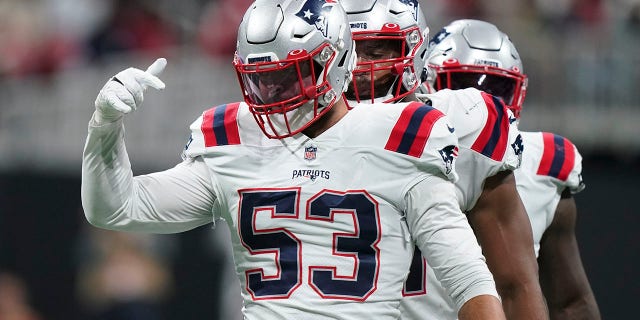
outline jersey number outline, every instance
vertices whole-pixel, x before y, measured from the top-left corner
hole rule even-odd
[[[344,275],[338,274],[336,266],[326,265],[309,265],[307,283],[321,298],[365,301],[377,288],[380,250],[377,246],[380,240],[381,229],[377,201],[364,190],[350,190],[343,192],[325,189],[306,200],[304,220],[300,222],[312,224],[333,223],[336,215],[341,214],[350,215],[353,221],[353,232],[332,232],[332,255],[354,260],[352,274]],[[287,299],[302,283],[302,241],[288,228],[256,228],[256,218],[258,214],[267,215],[272,219],[299,219],[300,188],[266,188],[264,189],[243,189],[238,191],[240,197],[238,215],[239,234],[241,243],[252,255],[275,254],[275,266],[277,271],[275,275],[266,275],[263,268],[246,269],[246,288],[254,300],[273,299]]]

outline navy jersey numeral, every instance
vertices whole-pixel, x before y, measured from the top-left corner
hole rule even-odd
[[[412,261],[408,275],[404,285],[403,292],[403,296],[413,296],[422,295],[426,294],[426,261],[423,257],[420,250],[416,247],[414,250]]]
[[[261,299],[287,298],[296,287],[300,285],[301,280],[299,258],[301,251],[300,241],[291,233],[287,230],[282,228],[266,229],[255,229],[255,218],[257,213],[263,211],[269,211],[274,219],[281,218],[297,218],[296,199],[298,194],[297,190],[284,190],[282,191],[258,192],[241,192],[241,205],[239,211],[239,225],[242,244],[248,249],[251,254],[275,253],[277,274],[273,276],[265,276],[262,269],[252,269],[245,271],[247,282],[247,289],[254,298]]]
[[[379,267],[379,250],[377,246],[381,235],[378,204],[367,192],[358,190],[343,192],[323,190],[308,200],[305,205],[305,216],[299,222],[316,221],[332,223],[337,215],[348,215],[353,222],[353,232],[335,232],[327,237],[334,256],[342,257],[353,261],[353,272],[346,274],[339,274],[335,265],[317,265],[309,266],[309,284],[322,298],[364,301],[376,290]],[[277,275],[266,276],[262,268],[246,270],[247,288],[254,300],[288,298],[302,283],[303,244],[296,235],[286,228],[260,229],[256,227],[256,217],[259,212],[268,212],[261,217],[268,216],[272,219],[299,219],[298,212],[300,197],[299,187],[289,189],[264,189],[240,190],[239,227],[241,242],[252,256],[265,253],[274,254]]]

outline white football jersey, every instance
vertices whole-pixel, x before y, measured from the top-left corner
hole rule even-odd
[[[316,138],[311,139],[301,134],[280,140],[265,138],[245,103],[231,103],[207,110],[191,126],[192,134],[184,152],[185,162],[167,171],[131,178],[121,133],[112,129],[90,127],[83,163],[83,203],[88,219],[97,225],[120,230],[142,230],[152,232],[174,232],[188,229],[214,219],[223,219],[229,225],[236,269],[244,301],[243,313],[247,319],[393,319],[400,317],[399,305],[415,242],[422,249],[458,306],[477,294],[496,294],[494,282],[471,230],[456,201],[454,185],[447,179],[456,180],[455,163],[457,139],[448,128],[452,126],[442,112],[421,103],[385,104],[350,110],[340,121]],[[202,212],[210,205],[210,219]]]
[[[521,132],[526,149],[524,153],[521,167],[515,173],[517,188],[529,216],[533,232],[535,253],[538,257],[542,235],[552,221],[563,190],[567,188],[573,193],[577,193],[583,190],[585,186],[581,174],[582,166],[581,162],[582,158],[574,144],[564,137],[546,132]]]
[[[515,118],[499,99],[473,88],[458,90],[444,89],[431,94],[419,95],[420,100],[430,101],[432,106],[446,114],[453,125],[452,131],[456,134],[459,140],[459,150],[456,167],[459,178],[455,184],[458,199],[461,209],[466,212],[471,210],[481,194],[485,179],[505,170],[514,170],[520,166],[523,148],[523,142],[518,129],[514,123]],[[428,261],[416,254],[413,260],[410,273],[404,288],[401,309],[403,319],[457,319],[457,309],[436,277]]]

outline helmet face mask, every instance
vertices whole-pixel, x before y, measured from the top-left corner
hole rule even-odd
[[[514,113],[515,117],[519,119],[528,83],[527,77],[522,70],[522,63],[514,46],[506,35],[500,31],[493,25],[483,21],[467,19],[452,22],[432,38],[429,44],[429,56],[428,60],[430,72],[427,83],[431,90],[475,88],[484,91],[502,99],[509,109]]]
[[[446,88],[455,90],[473,87],[486,92],[500,98],[508,105],[513,105],[515,101],[520,95],[524,80],[518,72],[511,72],[498,68],[488,66],[468,65],[457,65],[445,63],[445,66],[430,66],[437,71],[434,86],[435,90],[440,90]]]
[[[306,128],[306,126],[295,128],[295,123],[289,119],[290,113],[306,105],[302,110],[308,111],[310,116],[315,118],[321,115],[322,107],[319,103],[319,99],[327,104],[335,102],[337,95],[333,94],[326,77],[325,66],[331,63],[335,57],[335,52],[328,45],[324,45],[310,54],[303,50],[295,50],[289,54],[288,59],[272,62],[262,62],[243,64],[236,64],[236,69],[245,99],[258,123],[261,127],[268,128],[268,132],[279,133],[273,135],[274,139],[298,133]],[[302,120],[307,118],[297,116]]]
[[[428,30],[417,0],[342,0],[342,5],[346,8],[358,57],[358,61],[351,84],[346,94],[347,99],[365,103],[382,102],[397,102],[415,91],[419,86],[423,73],[427,44],[427,38]]]
[[[355,64],[355,57],[350,33],[346,25],[346,15],[339,4],[328,0],[324,1],[312,0],[282,3],[272,0],[258,0],[248,9],[238,31],[238,46],[234,60],[234,65],[245,101],[259,126],[268,138],[285,138],[301,132],[323,115],[332,107],[346,88]]]

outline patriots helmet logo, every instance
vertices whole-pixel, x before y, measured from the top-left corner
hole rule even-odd
[[[326,38],[327,35],[327,22],[326,17],[333,7],[333,6],[338,5],[337,0],[307,0],[303,6],[295,15],[299,17],[309,24],[316,27]]]
[[[444,40],[445,38],[451,34],[450,32],[445,29],[447,28],[442,28],[438,33],[433,36],[429,42],[429,46],[433,46],[438,44]]]
[[[419,13],[418,7],[419,5],[418,0],[400,0],[400,2],[408,6],[411,11],[415,21],[417,22],[418,20],[418,11]]]
[[[449,145],[440,150],[439,151],[440,154],[443,160],[445,167],[445,173],[448,174],[453,170],[453,165],[454,161],[458,154],[458,147],[453,145]]]

